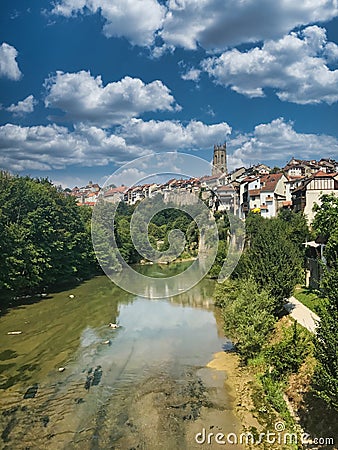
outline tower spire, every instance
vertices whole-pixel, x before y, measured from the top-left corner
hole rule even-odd
[[[214,145],[213,160],[212,176],[213,175],[220,175],[223,173],[227,173],[227,162],[226,147],[226,143],[222,144],[224,145]]]

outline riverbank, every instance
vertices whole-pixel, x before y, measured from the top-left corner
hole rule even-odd
[[[44,285],[38,286],[33,289],[26,290],[20,293],[12,291],[4,290],[0,291],[0,296],[1,300],[0,307],[0,316],[4,314],[12,308],[33,304],[50,297],[51,295],[76,288],[87,281],[103,275],[102,271],[94,271],[83,278],[74,277],[70,279],[62,280],[48,286]]]
[[[301,366],[298,372],[289,376],[285,384],[281,383],[278,391],[268,393],[264,391],[261,381],[261,376],[266,370],[264,361],[258,359],[248,365],[242,365],[238,354],[231,352],[219,352],[207,366],[225,373],[225,381],[226,389],[233,398],[234,402],[234,412],[241,424],[240,433],[251,433],[257,440],[260,433],[275,433],[277,439],[276,427],[280,427],[281,442],[265,442],[247,445],[246,448],[253,448],[271,450],[300,449],[305,447],[301,443],[303,432],[307,440],[307,448],[326,450],[338,450],[338,412],[329,409],[325,403],[314,395],[312,388],[312,380],[315,363],[313,356],[309,355]],[[284,317],[276,325],[271,341],[280,341],[282,327],[293,325],[290,317]],[[282,439],[287,439],[287,433],[298,433],[297,444],[284,444]],[[281,412],[277,411],[273,404],[278,402],[284,403],[279,405]]]
[[[173,265],[181,263],[190,262],[197,260],[197,257],[189,256],[191,257],[182,258],[178,258],[172,261],[158,261],[157,263],[151,262],[153,261],[141,260],[139,264],[142,265],[152,265],[156,264],[161,265]]]
[[[234,352],[220,352],[215,354],[215,358],[209,362],[207,366],[216,370],[225,372],[225,383],[227,390],[233,398],[234,406],[234,411],[241,423],[243,432],[253,428],[259,429],[260,425],[253,413],[254,407],[252,396],[252,386],[254,382],[254,377],[252,372],[248,368],[241,366],[239,356]]]

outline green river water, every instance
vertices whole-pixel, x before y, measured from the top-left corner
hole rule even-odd
[[[154,300],[142,298],[122,291],[103,275],[70,290],[51,294],[37,302],[3,311],[0,317],[0,448],[5,449],[149,449],[172,449],[217,448],[212,445],[197,444],[193,436],[203,426],[212,429],[221,422],[222,432],[235,432],[239,427],[238,421],[233,414],[231,397],[224,387],[225,373],[204,367],[216,352],[220,352],[227,342],[222,333],[222,322],[212,305],[213,281],[205,279],[189,291],[172,298]],[[140,270],[154,277],[169,273],[174,269],[148,266]],[[118,322],[121,326],[115,330],[108,327],[109,322]],[[23,331],[17,335],[6,334],[13,331]],[[58,372],[60,367],[66,368],[63,372]]]

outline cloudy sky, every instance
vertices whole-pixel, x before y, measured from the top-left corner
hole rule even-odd
[[[100,183],[122,164],[140,156],[158,152],[173,151],[190,153],[210,160],[214,143],[227,143],[230,168],[262,162],[283,166],[291,156],[302,158],[338,157],[338,0],[275,0],[1,0],[0,13],[0,167],[15,173],[44,176],[69,187],[86,183],[89,179]]]

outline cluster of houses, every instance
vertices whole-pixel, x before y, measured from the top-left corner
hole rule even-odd
[[[323,158],[319,161],[312,160],[308,161],[292,158],[283,169],[279,170],[271,168],[263,164],[256,165],[249,168],[242,167],[228,173],[223,163],[219,171],[214,159],[213,175],[199,178],[181,179],[172,179],[162,184],[147,184],[129,187],[125,186],[110,187],[103,190],[96,184],[90,183],[84,187],[72,189],[69,194],[75,196],[79,205],[94,206],[100,197],[110,202],[124,201],[129,205],[133,205],[146,198],[150,198],[158,193],[162,193],[168,200],[173,193],[192,192],[198,195],[209,204],[210,208],[214,210],[227,210],[243,220],[252,211],[267,218],[275,217],[280,209],[287,208],[297,211],[303,211],[311,224],[314,216],[313,209],[314,203],[320,203],[320,196],[325,193],[332,193],[338,196],[338,162],[330,158]],[[220,147],[217,147],[217,157],[220,161]],[[224,146],[224,159],[226,162],[226,151]]]
[[[88,185],[81,187],[80,188],[76,186],[71,190],[66,190],[65,193],[75,197],[78,205],[82,205],[93,206],[95,205],[98,199],[99,195],[101,191],[101,187],[97,184],[93,184],[92,181],[89,181]]]
[[[338,195],[338,162],[331,159],[322,159],[318,162],[313,160],[309,161],[299,160],[292,158],[284,168],[279,171],[274,171],[263,165],[249,169],[254,173],[244,172],[233,180],[229,179],[232,175],[226,176],[229,183],[219,186],[216,191],[221,204],[224,209],[228,209],[243,220],[251,210],[267,218],[275,217],[280,209],[285,208],[292,209],[297,212],[303,211],[310,224],[314,217],[313,207],[315,203],[320,204],[320,198],[323,193]]]

